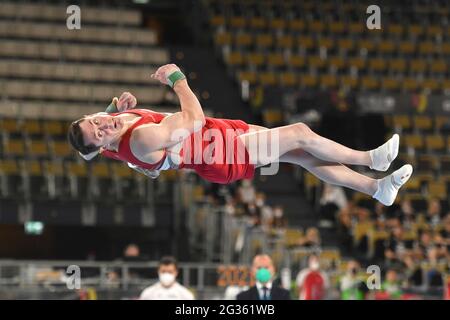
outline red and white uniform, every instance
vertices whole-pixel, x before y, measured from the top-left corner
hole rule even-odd
[[[192,134],[182,142],[180,153],[181,161],[177,166],[178,169],[193,169],[202,177],[210,182],[226,184],[242,179],[249,179],[253,178],[255,168],[254,164],[250,164],[248,152],[245,147],[237,136],[249,130],[249,125],[241,120],[222,119],[206,117],[206,124],[197,132]],[[134,129],[144,124],[153,123],[159,123],[168,115],[145,109],[133,109],[118,113],[111,114],[116,115],[124,113],[132,113],[142,117],[128,129],[122,137],[119,143],[118,152],[107,150],[102,152],[103,156],[130,163],[143,168],[151,170],[166,170],[172,168],[167,154],[167,150],[164,150],[164,155],[156,164],[149,164],[141,161],[134,156],[130,147],[130,138]]]
[[[322,300],[326,298],[326,290],[329,286],[328,278],[325,273],[317,270],[312,270],[308,268],[301,271],[298,275],[296,280],[297,284],[301,289],[299,297],[300,300]]]

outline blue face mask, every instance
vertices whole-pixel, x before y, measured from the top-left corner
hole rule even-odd
[[[262,283],[266,283],[271,279],[271,275],[270,271],[266,268],[261,268],[259,269],[258,269],[255,276],[256,276],[256,280]]]

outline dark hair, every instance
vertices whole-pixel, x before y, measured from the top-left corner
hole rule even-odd
[[[68,140],[74,149],[85,155],[91,153],[100,149],[100,147],[93,145],[95,144],[85,145],[83,134],[80,125],[80,123],[85,119],[83,118],[80,119],[71,123],[69,127],[68,134]]]
[[[175,258],[171,256],[165,256],[163,257],[162,257],[159,263],[159,267],[165,265],[163,266],[171,265],[173,264],[178,271],[178,267],[176,258]]]

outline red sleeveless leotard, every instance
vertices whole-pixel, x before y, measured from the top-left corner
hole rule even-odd
[[[240,139],[236,139],[237,136],[250,130],[248,124],[240,120],[221,119],[206,117],[206,122],[201,131],[192,134],[184,140],[180,151],[181,159],[180,163],[177,163],[177,168],[182,169],[192,169],[203,178],[211,182],[217,183],[226,184],[242,179],[250,179],[254,176],[255,166],[250,163],[248,154]],[[149,164],[141,161],[134,156],[130,147],[130,138],[133,130],[138,126],[149,123],[159,123],[167,115],[149,110],[145,109],[133,109],[118,113],[111,114],[116,115],[123,113],[131,113],[139,115],[141,118],[128,129],[122,137],[119,143],[118,152],[107,150],[103,151],[101,155],[111,158],[131,163],[146,169],[155,170],[159,170],[166,161],[167,151],[164,149],[164,155],[156,164]]]

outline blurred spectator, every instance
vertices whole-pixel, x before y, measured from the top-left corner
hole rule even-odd
[[[321,241],[320,234],[318,229],[314,227],[311,227],[306,230],[305,237],[304,237],[299,241],[299,245],[305,247],[316,249],[320,249]]]
[[[407,287],[418,287],[423,285],[423,274],[419,264],[415,261],[413,257],[409,256],[404,259],[404,260],[406,267],[405,275],[406,277],[405,281]]]
[[[273,212],[273,216],[274,218],[273,223],[273,227],[276,228],[282,228],[286,227],[287,223],[287,222],[284,216],[284,210],[282,206],[278,205],[274,207]]]
[[[237,300],[290,300],[290,295],[289,291],[274,284],[273,279],[274,281],[275,270],[272,259],[267,255],[256,255],[253,260],[251,273],[256,281],[256,285],[242,292],[237,295]]]
[[[247,179],[243,179],[245,180],[242,180],[241,184],[237,191],[238,196],[239,200],[240,201],[245,204],[249,204],[254,202],[256,197],[256,191],[253,185],[252,184],[251,180]]]
[[[441,205],[439,199],[431,199],[428,204],[427,214],[426,217],[426,221],[433,226],[433,227],[438,225],[441,221]]]
[[[402,295],[401,285],[399,280],[398,279],[397,271],[393,269],[389,269],[386,273],[385,277],[385,281],[382,284],[381,289],[387,299],[400,299]]]
[[[329,286],[329,281],[326,273],[320,270],[320,264],[318,256],[314,255],[310,255],[308,259],[308,268],[302,270],[298,273],[296,281],[300,301],[301,300],[323,300],[326,298],[327,290]]]
[[[155,284],[143,290],[140,296],[140,300],[193,300],[194,296],[189,290],[177,282],[176,278],[178,274],[178,269],[176,259],[172,257],[163,257],[160,261],[158,271],[159,281]]]
[[[433,287],[439,287],[443,286],[443,276],[441,272],[438,267],[438,261],[439,263],[438,254],[438,250],[435,246],[429,250],[428,251],[428,255],[429,267],[427,271],[426,272],[426,277],[428,286]]]
[[[147,261],[148,259],[149,258],[143,255],[142,256],[139,246],[135,244],[128,244],[124,250],[122,260],[125,261],[130,262],[143,261]]]
[[[323,188],[323,192],[320,201],[320,205],[321,225],[325,227],[331,227],[335,225],[336,221],[336,213],[347,205],[347,199],[344,191],[342,187],[338,186],[332,185],[325,183]]]
[[[398,214],[402,224],[406,229],[411,229],[416,221],[415,212],[410,200],[408,199],[404,199],[401,203],[400,209]]]
[[[340,283],[341,300],[365,300],[365,294],[367,291],[367,287],[363,281],[358,278],[358,272],[360,267],[358,262],[354,260],[348,262],[346,274],[341,278]]]
[[[385,245],[385,256],[387,265],[392,268],[397,266],[400,267],[402,266],[402,260],[412,249],[413,245],[412,241],[406,240],[404,237],[404,232],[402,226],[398,226],[393,229],[391,236]]]

